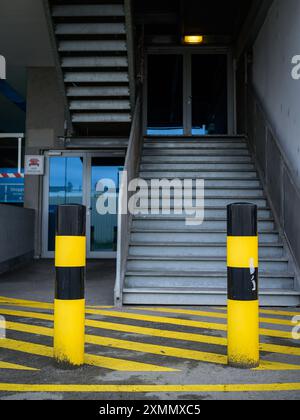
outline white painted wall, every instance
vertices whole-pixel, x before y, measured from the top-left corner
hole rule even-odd
[[[270,10],[267,18],[254,46],[254,63],[253,72],[254,85],[268,115],[271,123],[283,150],[297,179],[300,184],[300,80],[294,80],[292,77],[292,58],[297,55],[300,55],[300,0],[275,0]]]

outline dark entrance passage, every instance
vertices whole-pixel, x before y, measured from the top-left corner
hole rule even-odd
[[[232,116],[232,111],[229,101],[229,86],[228,57],[227,53],[193,53],[193,51],[180,50],[180,53],[169,53],[149,54],[147,68],[147,135],[156,135],[178,136],[187,135],[201,136],[208,135],[224,135],[229,134],[229,121]]]
[[[204,135],[227,134],[228,130],[227,105],[228,100],[227,89],[227,57],[224,55],[192,55],[192,75],[191,79],[192,83],[192,93],[191,97],[192,103],[192,135]]]
[[[184,135],[183,109],[183,55],[152,55],[148,57],[148,134]]]

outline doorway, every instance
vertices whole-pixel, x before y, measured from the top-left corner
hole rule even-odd
[[[175,48],[173,49],[150,49],[147,54],[146,67],[147,82],[146,89],[145,119],[146,123],[145,131],[148,136],[192,136],[225,135],[234,134],[234,105],[233,62],[229,49],[203,49]]]
[[[102,215],[97,212],[97,202],[103,191],[98,185],[100,180],[107,179],[111,180],[116,187],[117,195],[119,190],[119,173],[123,170],[124,160],[124,154],[121,152],[114,153],[113,157],[108,153],[98,154],[86,152],[50,152],[46,154],[46,164],[44,182],[43,227],[43,258],[53,258],[55,247],[55,223],[57,206],[63,204],[80,204],[86,206],[87,212],[86,216],[87,225],[86,229],[87,243],[87,257],[93,259],[108,259],[116,257],[117,245],[117,214],[110,214]]]

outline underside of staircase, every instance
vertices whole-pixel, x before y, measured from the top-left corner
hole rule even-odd
[[[124,1],[112,0],[83,1],[75,0],[49,0],[53,30],[58,52],[59,66],[62,74],[70,122],[74,134],[83,136],[125,134],[129,134],[131,119],[131,111],[129,81],[127,35]]]
[[[145,138],[140,167],[140,178],[147,180],[150,185],[150,179],[193,179],[200,178],[205,180],[205,220],[201,226],[187,226],[185,222],[186,215],[138,215],[133,217],[125,278],[123,289],[123,304],[164,305],[225,305],[227,297],[226,230],[226,205],[236,202],[246,202],[257,204],[259,220],[260,292],[260,305],[265,306],[295,306],[300,304],[300,295],[293,261],[286,245],[276,226],[275,221],[246,142],[245,137],[226,137],[183,138]]]

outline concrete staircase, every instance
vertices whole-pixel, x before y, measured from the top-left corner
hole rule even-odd
[[[200,226],[186,226],[185,215],[156,216],[140,215],[133,218],[123,295],[123,304],[194,305],[222,305],[226,304],[227,288],[226,246],[226,205],[235,202],[251,202],[259,206],[260,270],[260,301],[263,306],[295,306],[300,304],[300,293],[296,286],[296,280],[293,262],[275,225],[274,219],[253,162],[245,139],[241,137],[218,137],[197,139],[183,138],[171,139],[145,138],[139,176],[150,183],[150,179],[199,178],[205,179],[205,222]]]
[[[68,103],[72,123],[75,130],[81,134],[88,135],[93,134],[98,127],[99,134],[113,126],[119,129],[120,125],[129,126],[131,119],[131,109],[130,102],[126,30],[125,21],[124,2],[111,0],[102,1],[50,0],[53,24]]]

